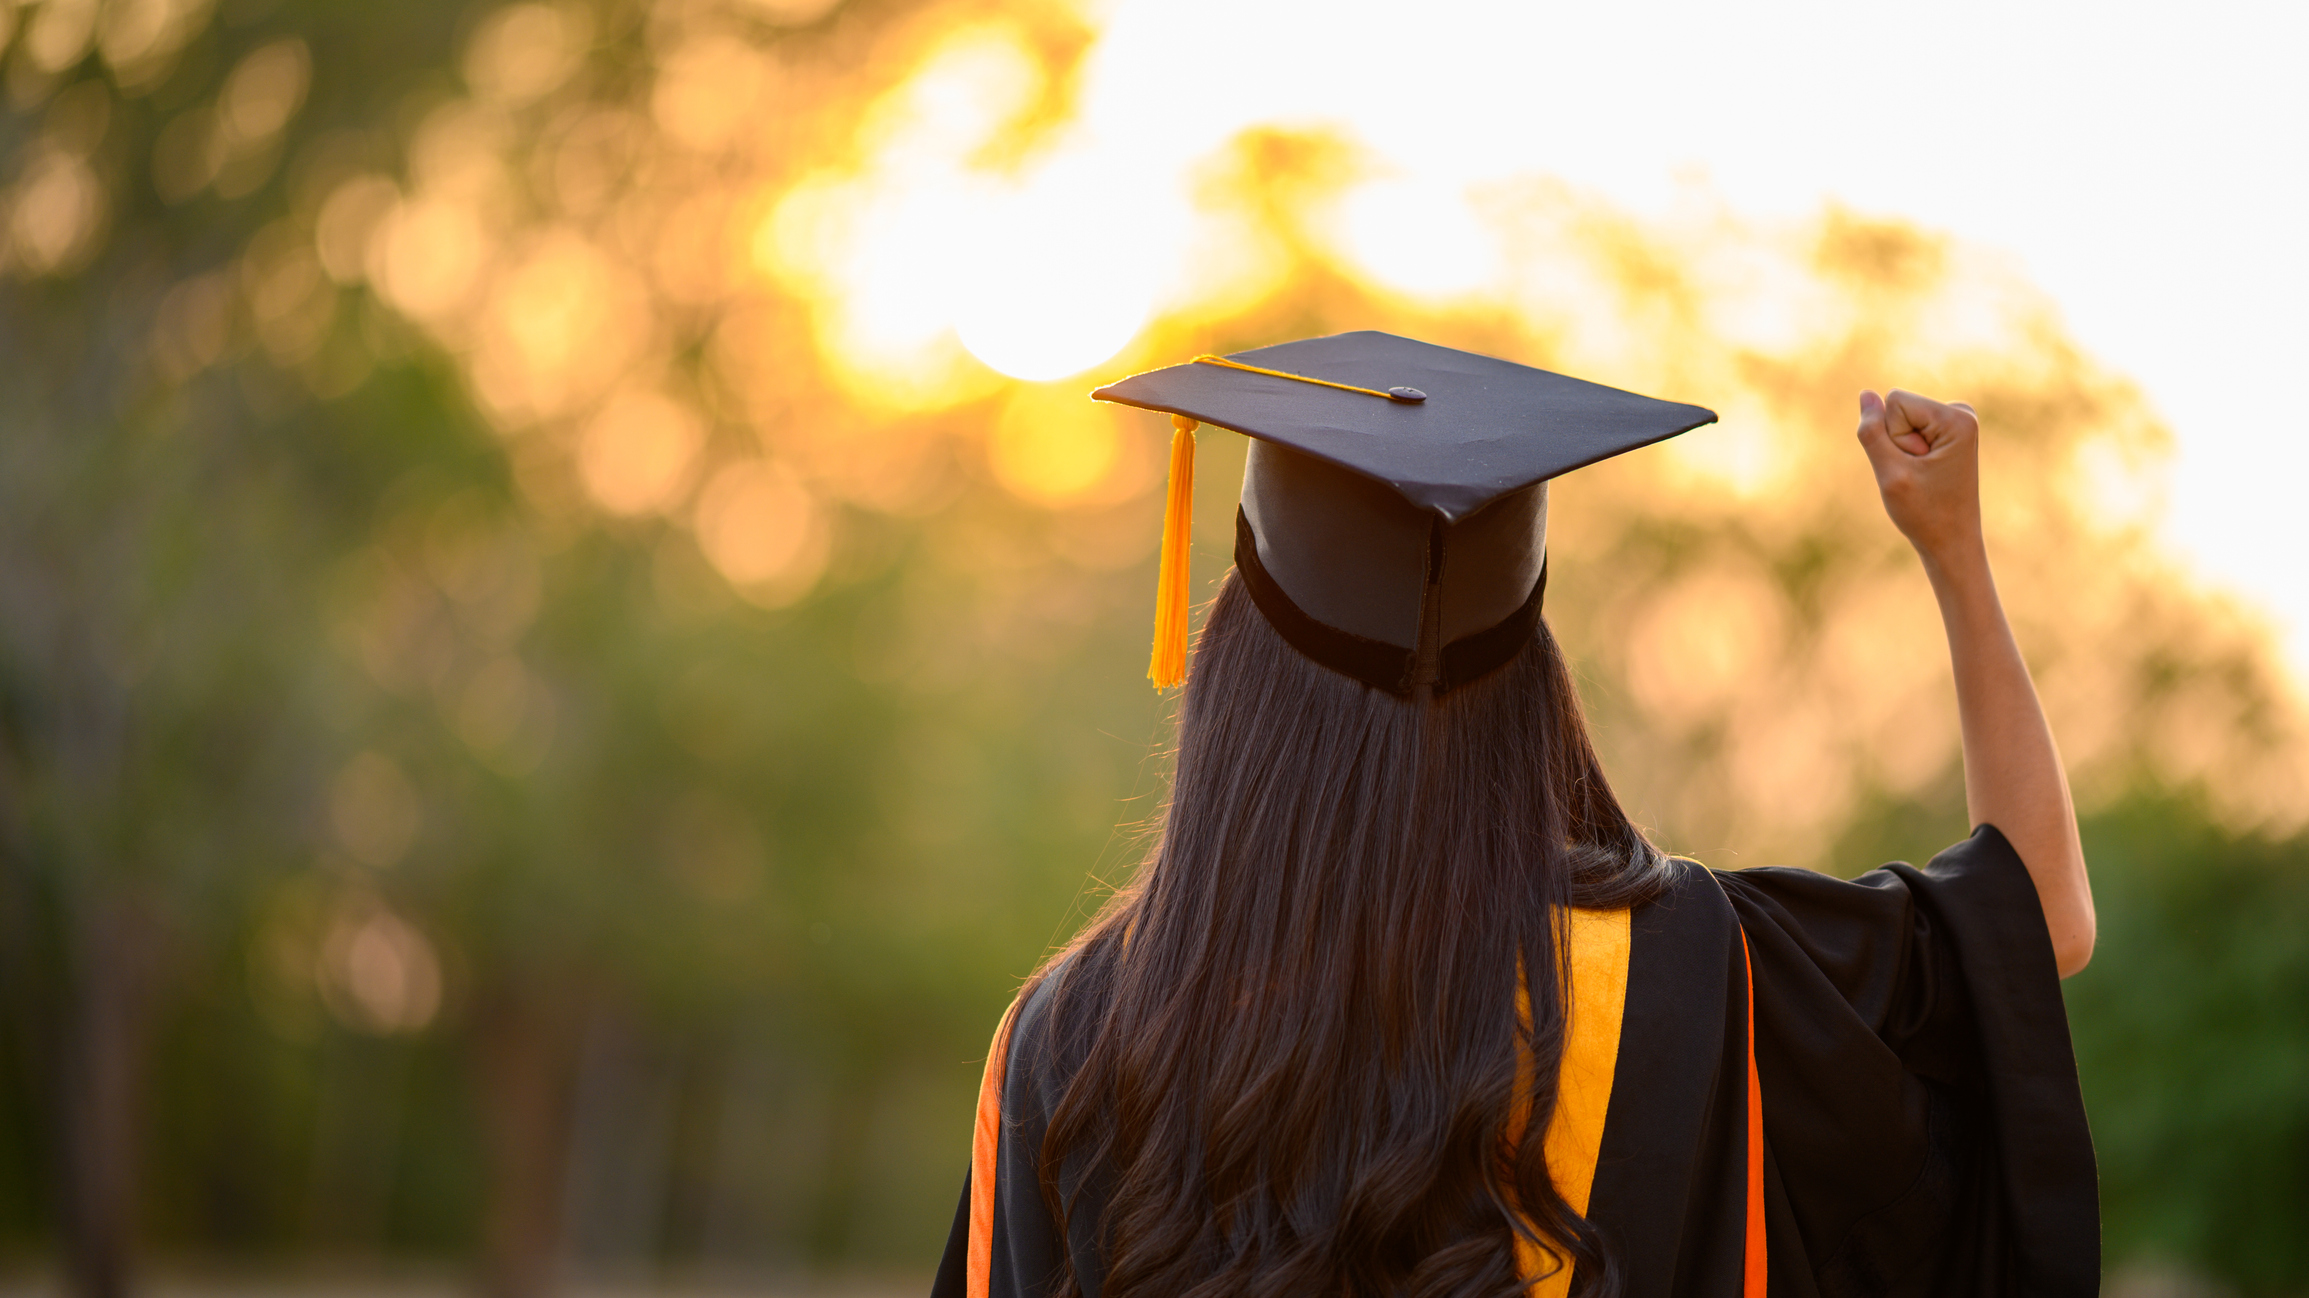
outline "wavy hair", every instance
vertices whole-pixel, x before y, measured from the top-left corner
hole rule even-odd
[[[1541,1244],[1588,1295],[1618,1292],[1618,1270],[1604,1243],[1549,1182],[1543,1151],[1563,1045],[1561,907],[1634,905],[1665,890],[1665,861],[1626,816],[1600,771],[1560,649],[1544,622],[1510,664],[1439,699],[1391,697],[1309,662],[1279,638],[1231,576],[1213,605],[1184,691],[1172,792],[1154,848],[1133,879],[1028,990],[1050,996],[1050,1047],[1071,1071],[1039,1155],[1043,1194],[1065,1235],[1089,1212],[1107,1298],[1518,1298],[1517,1232]],[[1517,969],[1528,970],[1529,1022],[1518,1012]],[[1059,1298],[1084,1291],[1070,1264]]]

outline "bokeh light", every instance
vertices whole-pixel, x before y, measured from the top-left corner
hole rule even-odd
[[[1810,219],[1743,219],[1695,178],[1663,215],[1640,215],[1562,182],[1532,176],[1474,186],[1393,168],[1345,126],[1252,126],[1260,99],[1149,116],[1141,99],[1170,50],[1126,11],[1099,30],[1068,11],[935,11],[890,31],[864,73],[835,79],[703,9],[668,8],[649,30],[654,74],[624,102],[575,80],[588,19],[526,3],[482,20],[465,46],[470,99],[436,106],[409,137],[404,180],[358,175],[334,190],[313,226],[314,253],[335,278],[359,273],[460,362],[481,408],[507,433],[565,447],[584,494],[610,515],[675,511],[710,565],[754,603],[781,608],[803,597],[839,557],[832,498],[871,503],[894,466],[886,425],[945,412],[993,410],[968,453],[1022,502],[1064,509],[1109,508],[1150,491],[1139,430],[1078,398],[1098,378],[1196,349],[1210,336],[1257,338],[1271,303],[1362,302],[1338,322],[1389,321],[1647,391],[1706,396],[1723,422],[1571,492],[1608,500],[1620,522],[1564,541],[1607,557],[1648,519],[1688,514],[1749,536],[1747,555],[1663,570],[1645,606],[1597,606],[1591,624],[1641,630],[1625,658],[1629,698],[1653,725],[1695,743],[1725,726],[1742,735],[1733,785],[1693,777],[1652,813],[1709,841],[1758,837],[1799,860],[1819,851],[1876,788],[1922,789],[1955,755],[1940,729],[1889,722],[1931,710],[1922,693],[1862,704],[1876,678],[1845,660],[1882,646],[1791,609],[1770,555],[1807,542],[1844,547],[1834,578],[1898,562],[1880,534],[1856,551],[1866,487],[1840,433],[1852,389],[1895,382],[2013,403],[1996,515],[2004,545],[2045,556],[2089,536],[2096,577],[2072,586],[2055,643],[2102,643],[2175,577],[2154,533],[2169,437],[2139,396],[2068,343],[2054,307],[2001,255],[1832,208]],[[2222,758],[2199,737],[2155,759],[2199,774],[2240,823],[2298,823],[2299,766]],[[2083,722],[2071,753],[2086,789],[2120,786],[2132,751]],[[767,455],[709,439],[707,430],[734,416]],[[678,375],[685,340],[711,337],[704,372]],[[2043,560],[2013,585],[2050,590],[2067,564]],[[777,117],[776,106],[815,95],[814,127]],[[204,354],[193,303],[181,351]],[[1868,756],[1882,740],[1907,755],[1878,769]],[[1823,703],[1818,681],[1850,681],[1849,697]],[[811,374],[793,364],[797,334],[816,351]],[[857,418],[829,416],[821,383]],[[1606,485],[1642,473],[1642,493]]]
[[[1333,7],[1040,0],[557,0],[343,7],[298,0],[48,0],[0,7],[0,92],[16,146],[0,164],[0,297],[12,391],[0,482],[0,866],[0,976],[67,1007],[0,1032],[1,1268],[69,1214],[93,1258],[149,1235],[161,1266],[470,1267],[491,1298],[658,1281],[916,1279],[949,1221],[975,1058],[1016,980],[1132,863],[1161,798],[1170,708],[1141,678],[1170,425],[1086,396],[1133,370],[1330,330],[1380,327],[1715,407],[1720,424],[1565,479],[1554,496],[1550,606],[1622,797],[1663,844],[1725,866],[1788,862],[1843,871],[1932,849],[1965,829],[1953,695],[1933,599],[1851,444],[1854,393],[1891,384],[1972,400],[1987,423],[1990,545],[2105,869],[2105,955],[2069,991],[2105,1155],[2112,1260],[2173,1259],[2257,1293],[2309,1284],[2296,1169],[2260,1166],[2300,1081],[2309,727],[2271,620],[2179,557],[2176,406],[2091,346],[2093,297],[1924,189],[1837,170],[1867,208],[1767,185],[1899,151],[1881,105],[1822,109],[1820,34],[1941,26],[1858,12],[1795,32],[1785,11]],[[1198,602],[1228,567],[1242,439],[1204,430],[1194,500]],[[127,1161],[94,1172],[142,1190],[50,1200],[34,1157],[51,1127]],[[2122,281],[2226,254],[2200,229],[2141,249]],[[1931,134],[1896,137],[1945,172],[1971,163]],[[1726,167],[1646,168],[1692,139]],[[2000,115],[2037,83],[1967,96]]]

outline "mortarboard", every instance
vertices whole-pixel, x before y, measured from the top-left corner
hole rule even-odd
[[[1172,414],[1175,427],[1150,678],[1161,689],[1184,677],[1194,429],[1202,422],[1228,428],[1253,438],[1246,467],[1234,549],[1238,572],[1261,613],[1290,644],[1318,663],[1400,696],[1425,685],[1436,696],[1501,666],[1527,642],[1538,619],[1545,582],[1546,483],[1556,476],[1715,421],[1715,413],[1501,360],[1374,331],[1362,331],[1275,345],[1150,371],[1095,390],[1092,397]]]

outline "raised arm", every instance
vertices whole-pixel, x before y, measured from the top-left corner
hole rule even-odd
[[[1978,484],[1979,422],[1969,405],[1940,403],[1895,389],[1884,398],[1869,390],[1860,396],[1859,439],[1871,461],[1886,511],[1919,553],[1936,595],[1950,647],[1959,704],[1968,812],[1973,825],[1994,824],[2014,846],[2035,884],[2061,976],[2073,975],[2087,965],[2095,942],[2095,912],[2068,784],[2057,748],[1997,593],[1983,539]]]

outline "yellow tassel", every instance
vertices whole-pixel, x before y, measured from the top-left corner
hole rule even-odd
[[[1181,682],[1185,673],[1189,619],[1188,594],[1191,545],[1195,431],[1199,422],[1183,415],[1172,415],[1174,427],[1160,559],[1153,645],[1148,676],[1158,691]]]

